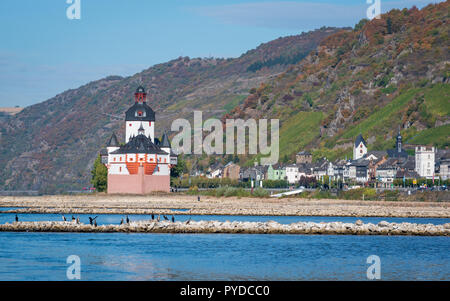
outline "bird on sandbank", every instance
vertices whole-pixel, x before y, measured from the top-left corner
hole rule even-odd
[[[94,217],[96,218],[89,217],[89,219],[90,225],[93,225],[93,223],[96,219],[98,216]]]

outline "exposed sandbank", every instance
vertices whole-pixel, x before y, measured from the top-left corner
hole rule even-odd
[[[450,218],[450,203],[444,202],[396,202],[374,201],[324,200],[312,200],[297,198],[284,198],[280,199],[266,198],[259,199],[255,198],[217,197],[201,196],[201,201],[197,202],[197,196],[193,196],[178,194],[165,194],[144,196],[95,194],[97,195],[65,195],[43,196],[6,196],[0,197],[0,207],[21,207],[8,212],[21,213],[50,213],[73,214],[152,214],[199,215],[255,215],[278,216],[342,216],[365,217],[411,217]],[[185,211],[176,210],[181,209]]]

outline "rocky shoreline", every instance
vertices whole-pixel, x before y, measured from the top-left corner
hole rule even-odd
[[[181,222],[159,221],[144,221],[130,222],[129,224],[115,225],[107,225],[95,226],[81,223],[67,222],[20,222],[8,223],[0,225],[0,232],[62,232],[85,233],[204,233],[255,234],[309,234],[340,235],[385,235],[430,236],[450,236],[450,223],[442,225],[407,223],[389,223],[383,220],[377,224],[368,223],[366,224],[359,220],[354,223],[331,222],[325,223],[303,222],[294,223],[287,225],[278,223],[273,221],[263,222],[197,221]]]

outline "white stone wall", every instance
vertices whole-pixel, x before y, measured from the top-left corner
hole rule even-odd
[[[110,164],[110,166],[108,170],[108,174],[128,175],[129,175],[129,172],[127,168],[125,163],[112,163],[114,164]]]
[[[361,142],[360,143],[356,148],[354,145],[353,152],[353,159],[356,160],[363,157],[367,152],[367,149],[365,145]]]
[[[126,121],[126,132],[125,143],[129,143],[127,142],[129,141],[131,136],[136,136],[139,134],[138,131],[141,125],[141,123],[144,129],[144,135],[148,137],[150,134],[150,138],[154,144],[154,122],[150,122],[146,121],[143,122],[139,121]]]
[[[415,148],[415,156],[416,166],[415,170],[419,175],[420,176],[428,179],[432,179],[434,174],[435,166],[435,148],[433,147],[420,146]]]
[[[300,178],[300,174],[299,173],[298,167],[289,166],[287,167],[286,168],[286,174],[287,180],[289,184],[293,184],[298,182]]]

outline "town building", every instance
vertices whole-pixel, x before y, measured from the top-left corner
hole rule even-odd
[[[435,148],[427,146],[417,146],[415,149],[415,170],[419,175],[421,177],[429,179],[433,179],[435,170]]]
[[[267,167],[263,166],[253,166],[255,167],[241,168],[240,173],[240,177],[241,181],[245,182],[254,181],[261,181],[265,180],[265,178]]]
[[[266,178],[268,180],[285,180],[286,178],[286,168],[279,164],[275,164],[277,165],[269,165],[268,169],[267,167]]]
[[[363,157],[367,152],[367,145],[364,139],[361,134],[359,134],[356,139],[354,144],[353,151],[353,160],[357,160]]]
[[[436,166],[435,170],[437,175],[443,180],[445,180],[450,179],[450,171],[449,167],[450,163],[450,151],[448,150],[437,150],[436,153]]]
[[[393,149],[387,150],[387,153],[390,158],[406,158],[408,157],[408,153],[402,149],[402,137],[399,128],[398,134],[396,138],[396,147]]]
[[[208,167],[207,172],[207,178],[221,178],[223,173],[223,164],[219,162],[217,162],[212,165]]]
[[[147,103],[147,95],[143,87],[141,86],[136,89],[134,104],[125,112],[125,144],[120,145],[116,135],[113,133],[107,143],[107,147],[100,152],[102,161],[108,169],[107,182],[107,193],[132,194],[145,194],[156,191],[170,192],[170,169],[177,164],[177,157],[173,152],[167,135],[165,132],[160,142],[154,135],[155,131],[155,113]]]
[[[223,178],[227,178],[232,179],[239,180],[240,176],[240,166],[236,164],[231,161],[224,166],[222,176]]]
[[[309,152],[305,151],[301,151],[296,154],[296,163],[299,164],[311,164],[312,162],[312,154]]]
[[[293,184],[298,183],[298,182],[300,179],[299,169],[297,165],[294,164],[286,166],[286,178],[289,184]]]

